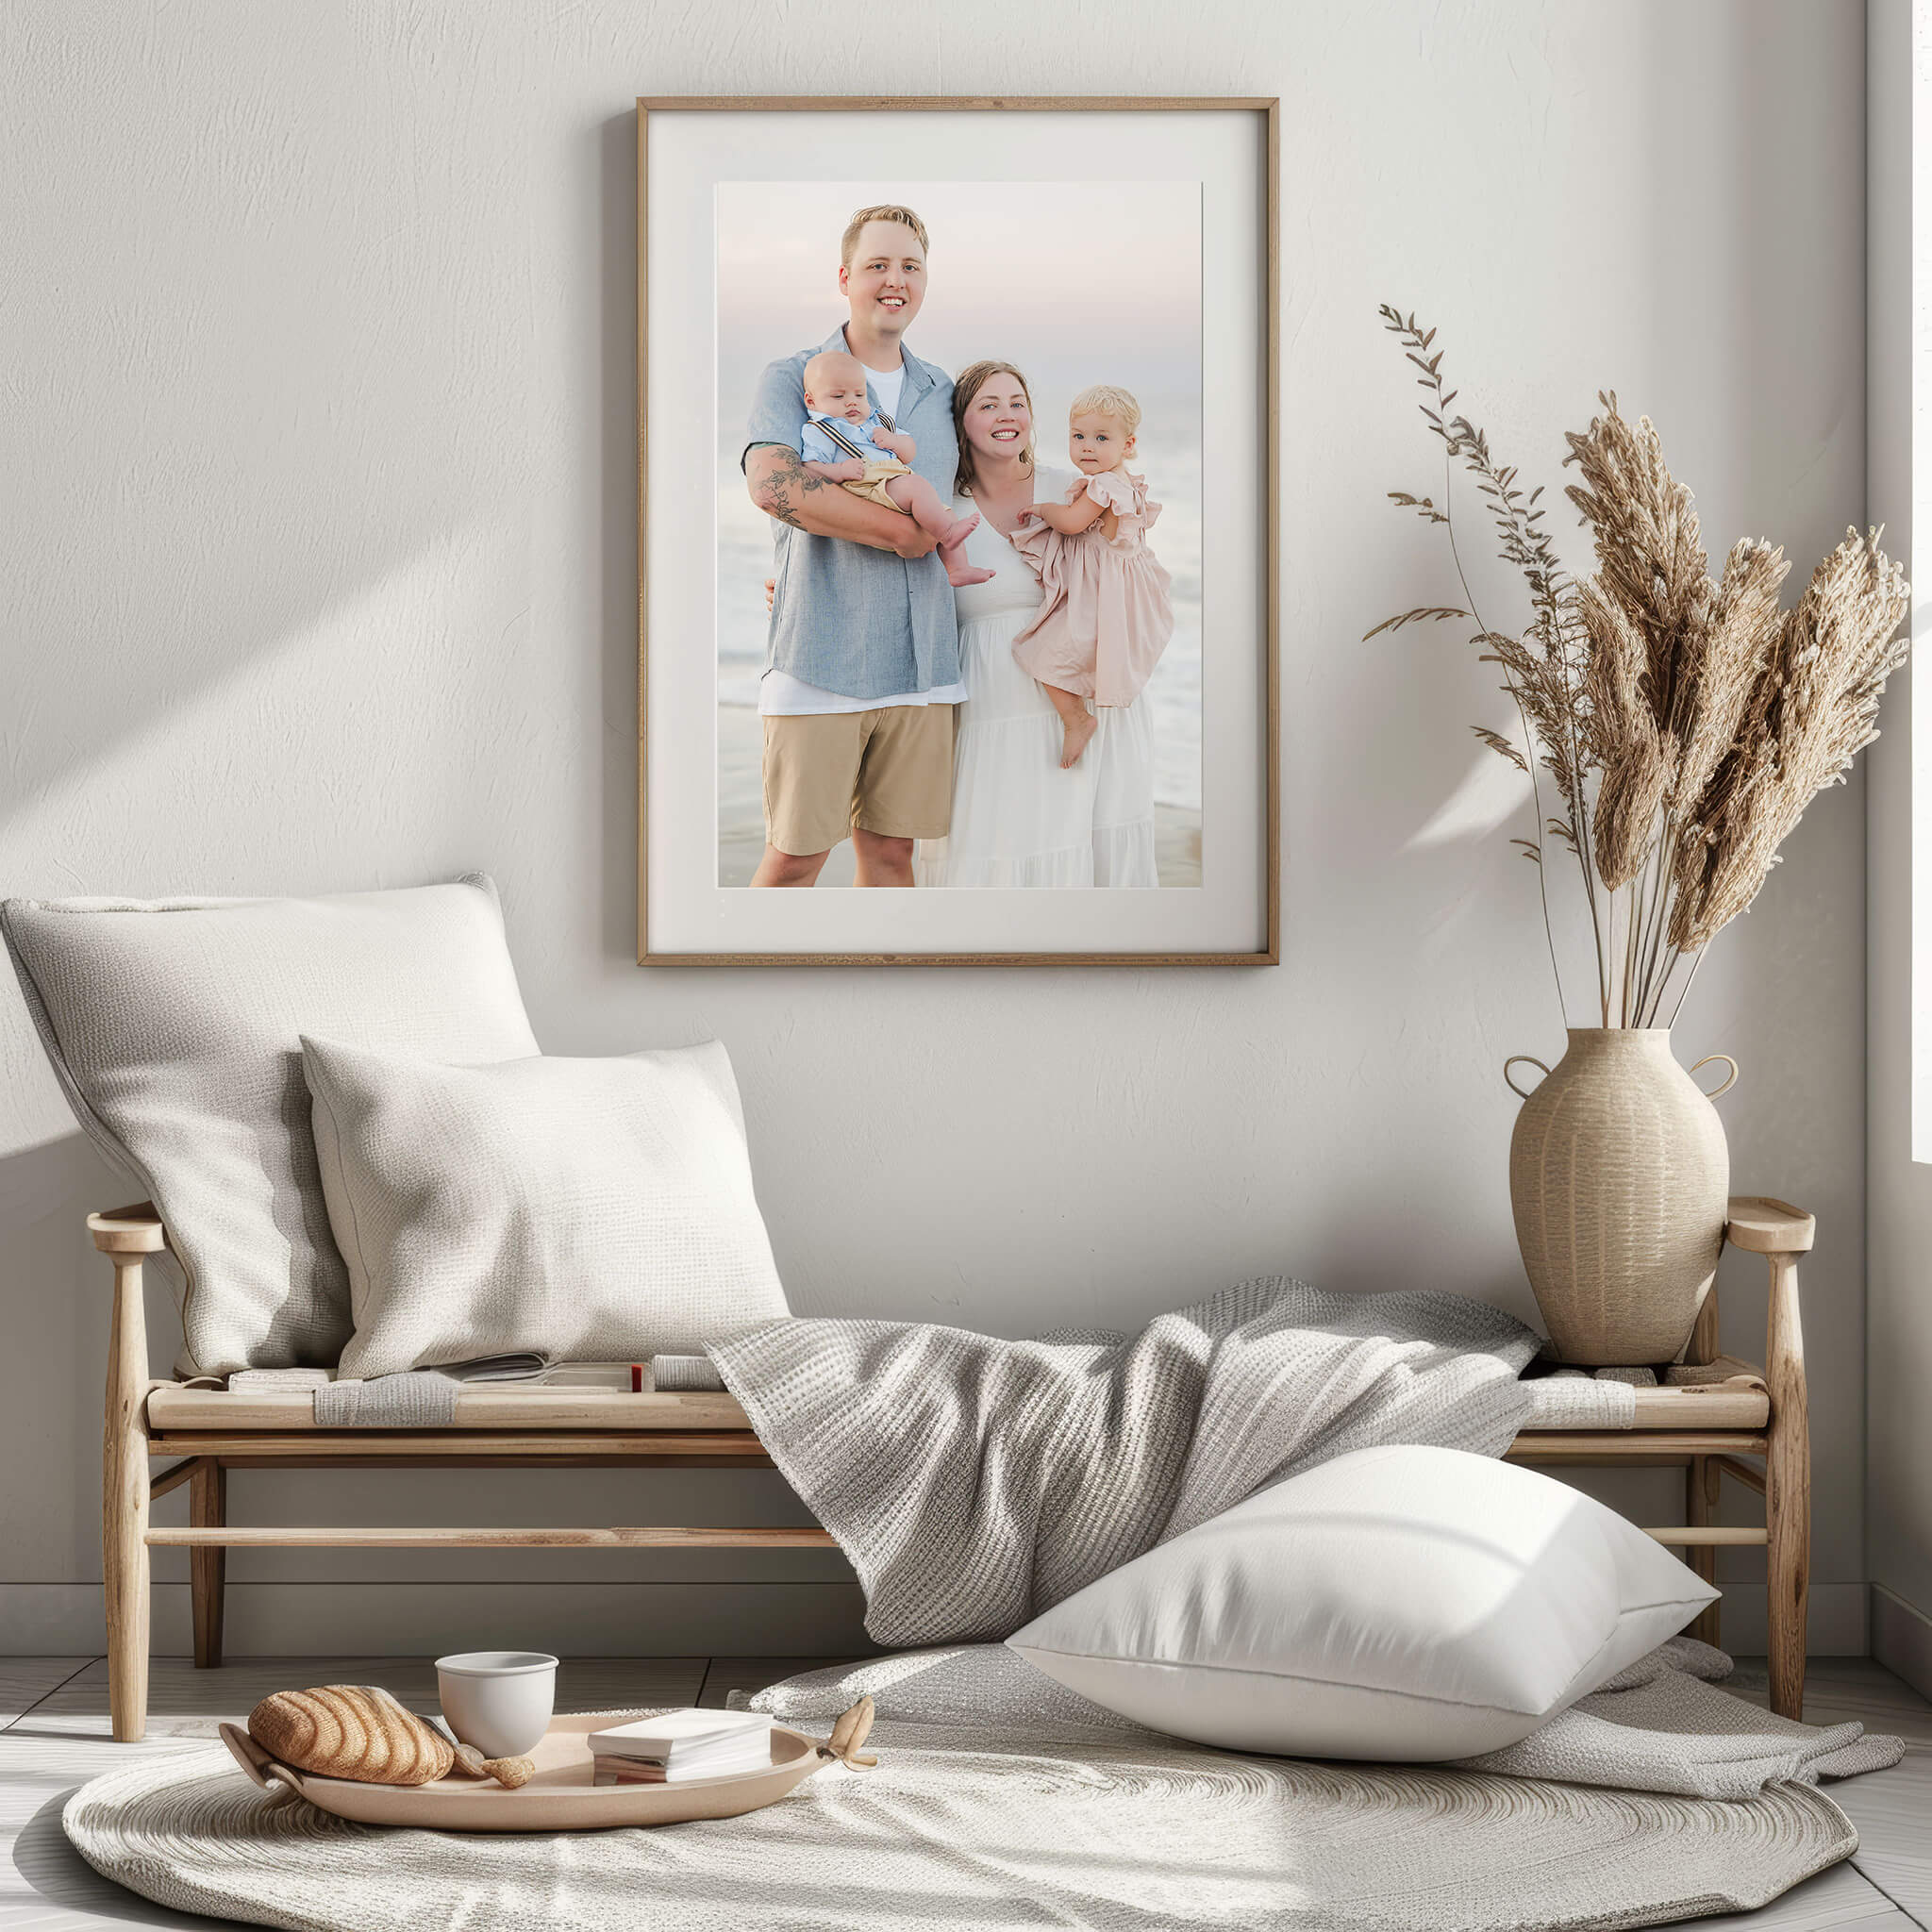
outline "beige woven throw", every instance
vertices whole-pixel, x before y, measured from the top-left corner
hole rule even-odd
[[[529,1932],[534,1925],[631,1932],[645,1923],[691,1932],[741,1932],[749,1925],[867,1932],[903,1926],[1087,1927],[1098,1932],[1168,1932],[1199,1926],[1250,1932],[1522,1932],[1526,1928],[1630,1927],[1757,1907],[1857,1848],[1856,1833],[1836,1805],[1810,1786],[1778,1783],[1746,1804],[1621,1792],[1475,1774],[1254,1758],[1207,1751],[1143,1735],[1004,1733],[947,1726],[881,1724],[874,1735],[882,1764],[863,1775],[830,1767],[779,1803],[739,1819],[662,1828],[525,1837],[376,1830],[338,1821],[291,1797],[264,1797],[220,1749],[179,1753],[107,1774],[76,1792],[64,1810],[66,1835],[97,1872],[169,1907],[308,1932],[375,1932],[460,1923],[464,1932]]]

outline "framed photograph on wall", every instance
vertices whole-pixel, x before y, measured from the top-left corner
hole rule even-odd
[[[1276,102],[1268,99],[640,99],[639,170],[640,962],[654,964],[1272,964],[1279,952],[1277,577],[1279,369]]]

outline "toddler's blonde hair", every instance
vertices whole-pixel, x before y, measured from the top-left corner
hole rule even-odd
[[[1134,436],[1141,420],[1141,408],[1131,392],[1120,386],[1103,383],[1090,386],[1075,396],[1070,407],[1070,418],[1084,413],[1102,413],[1121,423],[1128,437]]]

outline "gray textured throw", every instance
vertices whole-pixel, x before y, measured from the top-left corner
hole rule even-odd
[[[1729,1656],[1712,1646],[1678,1636],[1620,1673],[1514,1746],[1461,1761],[1462,1768],[1532,1778],[1728,1800],[1749,1799],[1778,1780],[1814,1784],[1891,1767],[1904,1757],[1904,1740],[1897,1736],[1868,1734],[1857,1721],[1819,1727],[1782,1718],[1718,1687],[1733,1669]]]
[[[513,1351],[425,1369],[405,1371],[366,1379],[352,1377],[332,1380],[315,1388],[312,1403],[315,1424],[324,1428],[407,1428],[454,1425],[458,1392],[467,1383],[534,1383],[548,1378],[548,1366],[541,1354]]]
[[[1260,1487],[1357,1448],[1391,1442],[1425,1443],[1497,1457],[1522,1426],[1532,1398],[1520,1374],[1541,1345],[1536,1333],[1493,1307],[1441,1292],[1336,1295],[1275,1276],[1234,1287],[1200,1305],[1159,1317],[1135,1337],[1011,1341],[932,1324],[851,1320],[792,1319],[709,1350],[775,1464],[853,1563],[867,1595],[867,1630],[878,1643],[898,1646],[999,1638],[1147,1549],[1219,1514]],[[1628,1423],[1629,1389],[1588,1381],[1568,1400],[1599,1403],[1605,1428]]]
[[[723,1391],[724,1388],[724,1380],[708,1357],[703,1355],[673,1354],[656,1354],[651,1358],[652,1388],[658,1392]]]
[[[314,1390],[313,1417],[319,1428],[400,1428],[443,1426],[454,1424],[460,1380],[437,1369],[395,1374],[367,1380],[354,1378],[333,1381]]]
[[[1733,1667],[1724,1653],[1690,1639],[1674,1638],[1619,1674],[1514,1746],[1443,1769],[1548,1782],[1743,1803],[1784,1782],[1814,1784],[1891,1767],[1905,1755],[1901,1738],[1866,1734],[1856,1721],[1821,1728],[1778,1717],[1718,1687]],[[805,1724],[833,1719],[862,1695],[873,1695],[880,1725],[908,1724],[970,1727],[1006,1736],[1041,1731],[1072,1739],[1105,1731],[1157,1736],[1053,1681],[1004,1645],[974,1645],[889,1657],[798,1675],[751,1696],[733,1692],[731,1704]],[[1343,1782],[1357,1774],[1349,1764],[1332,1763],[1327,1774]]]

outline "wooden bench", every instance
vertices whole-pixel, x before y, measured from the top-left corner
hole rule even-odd
[[[258,1468],[758,1467],[771,1464],[739,1404],[726,1393],[638,1393],[591,1369],[546,1385],[477,1385],[459,1390],[452,1426],[397,1431],[318,1429],[309,1391],[232,1392],[157,1380],[149,1374],[142,1287],[142,1257],[165,1246],[165,1228],[149,1203],[89,1217],[89,1230],[116,1271],[104,1445],[103,1551],[111,1722],[117,1741],[142,1738],[146,1713],[151,1548],[190,1549],[195,1663],[208,1668],[222,1662],[225,1551],[252,1547],[828,1547],[835,1540],[816,1527],[229,1527],[225,1505],[227,1473]],[[1803,1699],[1809,1519],[1808,1436],[1795,1260],[1813,1244],[1813,1218],[1779,1201],[1742,1197],[1731,1201],[1727,1241],[1768,1257],[1772,1289],[1763,1385],[1638,1388],[1634,1426],[1624,1431],[1525,1430],[1507,1454],[1528,1464],[1681,1466],[1686,1470],[1686,1523],[1650,1530],[1710,1577],[1720,1545],[1768,1544],[1771,1703],[1782,1715],[1799,1716]],[[1765,1496],[1766,1528],[1716,1527],[1710,1518],[1725,1475]],[[152,1527],[150,1503],[185,1483],[190,1491],[190,1527]],[[1697,1363],[1717,1359],[1717,1308],[1713,1291],[1686,1357]],[[1715,1605],[1692,1632],[1717,1641]]]

